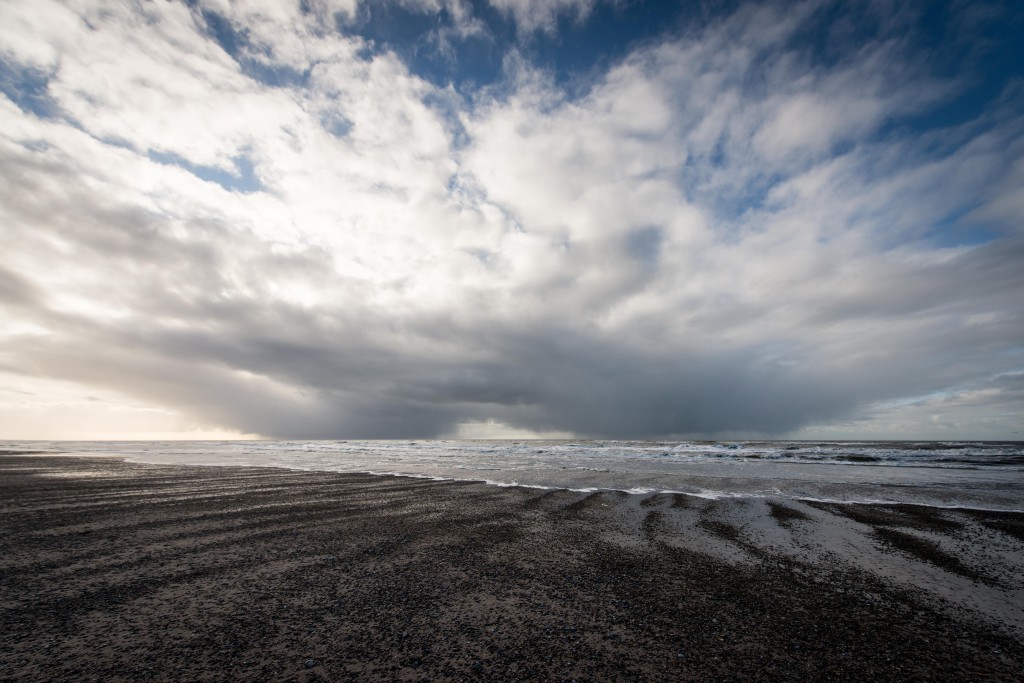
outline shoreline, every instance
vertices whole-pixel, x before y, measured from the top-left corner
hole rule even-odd
[[[1013,680],[1024,660],[1024,514],[913,506],[818,503],[787,499],[705,499],[683,494],[582,493],[431,479],[250,467],[147,465],[87,456],[14,455],[0,452],[3,587],[0,591],[0,680],[175,680],[476,680],[510,678],[526,680],[701,680],[709,678],[864,679],[920,680],[955,675]]]
[[[479,476],[440,475],[392,470],[358,469],[344,470],[270,463],[246,464],[218,462],[170,462],[158,459],[149,459],[136,454],[83,451],[0,450],[0,456],[21,454],[46,455],[57,457],[113,459],[130,464],[163,466],[264,468],[297,472],[319,472],[335,474],[362,474],[374,476],[407,478],[441,482],[477,483],[502,488],[520,488],[545,491],[558,490],[586,494],[597,492],[622,493],[630,495],[684,495],[710,501],[740,499],[753,499],[768,500],[779,498],[795,500],[811,504],[816,503],[847,505],[918,506],[945,510],[1024,514],[1024,507],[988,507],[967,502],[945,503],[932,500],[896,500],[876,498],[840,498],[816,496],[790,491],[780,491],[769,493],[742,491],[731,492],[709,489],[687,490],[641,486],[628,488],[611,486],[591,486],[575,487],[570,485],[526,483],[518,481],[502,481]],[[834,487],[851,489],[860,486],[878,487],[877,483],[842,482],[836,481]],[[775,466],[797,465],[803,467],[834,467],[835,465],[816,463],[799,465],[795,463],[779,463]],[[750,480],[759,480],[754,475]],[[940,470],[947,468],[935,467]]]

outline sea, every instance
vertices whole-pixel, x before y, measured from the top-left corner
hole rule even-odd
[[[1024,511],[1024,442],[946,441],[942,442],[800,441],[434,440],[356,441],[352,440],[318,441],[119,441],[115,442],[19,441],[0,443],[0,450],[29,450],[71,455],[112,457],[135,463],[276,468],[484,482],[491,485],[586,491],[613,490],[636,494],[683,493],[705,498],[780,497],[833,502],[905,503],[942,507]]]

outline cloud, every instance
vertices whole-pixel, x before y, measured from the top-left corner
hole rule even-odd
[[[557,23],[560,16],[568,16],[579,22],[584,21],[593,9],[598,0],[488,0],[489,4],[514,20],[518,30],[522,35],[539,31],[553,35],[559,27]]]
[[[18,98],[15,84],[0,101],[0,340],[0,367],[25,389],[55,396],[33,406],[35,424],[69,419],[69,394],[110,396],[126,421],[155,434],[179,425],[292,438],[437,436],[491,423],[507,433],[551,432],[609,436],[836,433],[923,435],[951,433],[923,417],[929,410],[963,433],[1010,434],[1023,406],[1012,380],[1021,369],[1024,237],[1019,217],[1024,122],[1012,84],[984,111],[944,125],[919,124],[969,91],[969,80],[933,72],[900,16],[883,10],[874,32],[853,41],[835,25],[828,55],[815,54],[805,37],[822,22],[821,3],[748,5],[685,32],[642,43],[584,85],[569,83],[509,44],[501,81],[465,92],[421,78],[397,55],[348,32],[361,9],[353,3],[150,3],[138,6],[84,1],[75,5],[7,4],[2,11],[3,57],[12,72],[40,80],[35,99]],[[560,12],[585,22],[592,4],[502,4],[523,31],[554,32]],[[425,3],[421,9],[476,22],[462,3]],[[8,401],[0,409],[13,416],[30,409]]]

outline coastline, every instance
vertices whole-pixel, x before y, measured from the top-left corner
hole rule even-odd
[[[0,453],[3,585],[0,589],[0,680],[487,680],[703,680],[720,678],[917,680],[958,677],[1012,680],[1024,665],[1024,514],[904,505],[852,505],[780,499],[704,499],[682,494],[586,493],[423,479],[262,468],[131,464],[112,459]]]
[[[924,444],[917,442],[802,442],[782,441],[715,444],[644,441],[504,441],[466,440],[388,441],[267,441],[251,442],[26,442],[6,444],[9,449],[44,450],[54,454],[122,457],[126,462],[177,465],[276,467],[295,470],[370,474],[486,483],[498,486],[519,486],[543,490],[562,489],[581,492],[616,491],[639,494],[677,493],[709,499],[734,498],[781,498],[840,503],[912,503],[935,507],[1024,511],[1024,443],[967,442]]]

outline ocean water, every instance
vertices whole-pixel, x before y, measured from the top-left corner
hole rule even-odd
[[[574,489],[582,491],[617,490],[635,493],[678,492],[709,498],[734,497],[786,497],[827,501],[906,503],[948,507],[968,507],[1001,510],[1024,510],[1024,442],[951,442],[667,441],[588,441],[425,440],[419,441],[288,441],[0,442],[0,450],[38,450],[67,454],[111,456],[138,463],[274,467],[313,471],[354,472],[486,482],[492,485]]]

